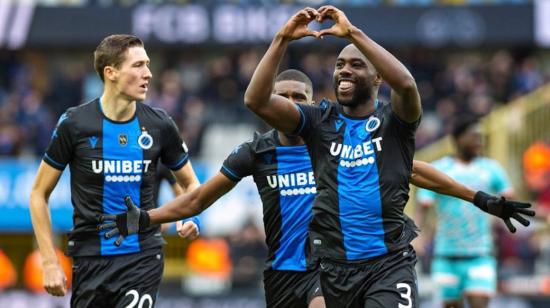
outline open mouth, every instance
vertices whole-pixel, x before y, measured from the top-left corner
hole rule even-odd
[[[148,84],[143,84],[139,87],[145,91],[149,90],[148,89]]]
[[[338,87],[338,91],[343,94],[351,93],[353,90],[355,86],[355,82],[351,80],[347,80],[341,79],[343,80],[339,80]]]

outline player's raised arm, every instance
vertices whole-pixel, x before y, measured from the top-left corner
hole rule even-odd
[[[326,19],[330,19],[334,21],[334,25],[328,29],[321,30],[319,35],[332,35],[348,39],[360,50],[376,69],[379,75],[389,84],[392,89],[392,108],[399,118],[405,122],[412,123],[418,120],[421,114],[421,105],[420,96],[414,78],[405,66],[389,52],[370,38],[360,29],[353,25],[342,11],[332,6],[324,6],[318,9],[319,16],[317,21],[321,22]]]
[[[66,278],[55,252],[50,214],[48,203],[49,196],[55,187],[61,175],[62,171],[54,168],[42,161],[39,167],[31,193],[30,200],[30,211],[34,232],[39,248],[42,259],[42,265],[44,270],[43,279],[44,287],[49,294],[56,296],[62,296],[66,294]]]
[[[258,65],[247,88],[244,98],[245,105],[270,125],[280,131],[289,133],[294,131],[300,122],[300,114],[296,106],[289,100],[281,96],[273,94],[273,87],[280,63],[282,59],[290,41],[299,39],[306,36],[317,36],[317,32],[308,29],[308,24],[317,18],[318,14],[313,8],[305,8],[291,17],[275,36],[270,46]]]
[[[497,197],[482,191],[475,192],[467,187],[457,182],[445,174],[439,171],[428,163],[415,160],[413,162],[413,172],[411,178],[411,183],[419,187],[429,189],[441,194],[453,196],[472,203],[483,211],[503,219],[510,232],[515,232],[516,228],[511,224],[511,219],[514,219],[525,226],[529,226],[529,221],[522,216],[534,216],[535,212],[529,209],[532,204],[522,202],[507,200],[503,197]]]

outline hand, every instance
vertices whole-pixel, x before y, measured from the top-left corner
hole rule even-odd
[[[98,230],[113,229],[105,233],[105,238],[108,239],[118,234],[120,235],[115,242],[115,246],[120,246],[125,237],[131,234],[134,234],[146,228],[150,225],[150,219],[148,214],[146,211],[142,210],[135,206],[130,196],[126,196],[124,201],[128,209],[127,212],[115,215],[100,215],[100,222],[112,221],[98,225]]]
[[[529,226],[530,222],[519,214],[532,217],[535,216],[535,211],[528,209],[532,205],[528,203],[507,200],[503,197],[499,198],[488,194],[482,191],[478,191],[474,197],[474,204],[482,210],[490,214],[498,217],[504,220],[505,223],[510,232],[515,233],[516,229],[511,222],[511,217],[525,226]]]
[[[66,288],[67,280],[65,274],[61,268],[59,264],[51,264],[43,266],[43,284],[46,291],[50,294],[54,296],[64,296],[67,292],[67,286]]]
[[[312,36],[319,37],[319,32],[310,30],[308,26],[312,21],[319,17],[319,13],[314,9],[308,7],[302,10],[301,10],[290,18],[287,22],[281,29],[278,34],[284,38],[290,40],[296,40],[302,38],[306,36]]]
[[[178,222],[176,226],[177,232],[178,235],[183,238],[187,239],[192,240],[196,239],[199,235],[200,234],[198,226],[192,221],[187,221],[184,223]]]
[[[327,6],[323,6],[316,11],[318,12],[317,21],[320,23],[328,19],[333,20],[334,24],[330,28],[321,30],[318,36],[321,37],[324,35],[333,35],[339,37],[349,37],[351,31],[354,27],[348,19],[344,13],[344,12],[332,6],[328,5]]]

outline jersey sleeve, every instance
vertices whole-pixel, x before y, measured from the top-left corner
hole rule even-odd
[[[52,137],[44,155],[43,160],[49,165],[59,170],[63,170],[71,160],[73,155],[73,140],[72,131],[70,127],[70,112],[68,111],[60,116],[52,135]]]
[[[493,189],[495,193],[501,194],[512,189],[509,179],[505,171],[499,163],[495,161],[492,161],[491,165],[491,189]]]
[[[308,139],[310,136],[313,130],[320,122],[322,118],[323,112],[327,108],[328,104],[324,99],[319,105],[323,107],[301,104],[296,104],[297,109],[300,113],[300,120],[299,124],[293,134]]]
[[[239,182],[243,178],[252,174],[253,164],[253,159],[254,159],[250,143],[243,143],[235,148],[224,161],[220,171],[223,174],[231,180],[235,182]]]
[[[389,110],[390,114],[390,118],[392,125],[397,131],[399,136],[405,139],[410,137],[414,137],[417,129],[421,122],[422,114],[416,122],[408,123],[400,119],[398,115],[394,112],[390,105],[388,105]]]
[[[180,169],[187,163],[189,158],[187,146],[180,136],[179,131],[177,127],[172,118],[166,115],[166,124],[162,134],[163,146],[161,154],[161,159],[163,164],[171,170],[176,171]]]

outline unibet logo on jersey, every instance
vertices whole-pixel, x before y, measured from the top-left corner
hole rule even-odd
[[[340,165],[343,167],[353,168],[354,167],[375,163],[375,159],[374,150],[378,152],[382,152],[381,140],[382,142],[382,137],[378,137],[373,139],[354,146],[338,143],[333,142],[330,148],[330,152],[332,156],[340,156]]]
[[[147,172],[152,160],[92,160],[92,171],[97,174],[104,173],[106,182],[137,182],[141,181],[141,172]]]
[[[303,172],[283,174],[275,175],[271,175],[267,176],[268,183],[271,188],[275,188],[279,187],[280,193],[283,196],[314,194],[316,193],[316,189],[315,184],[314,175],[312,171],[308,172]]]

